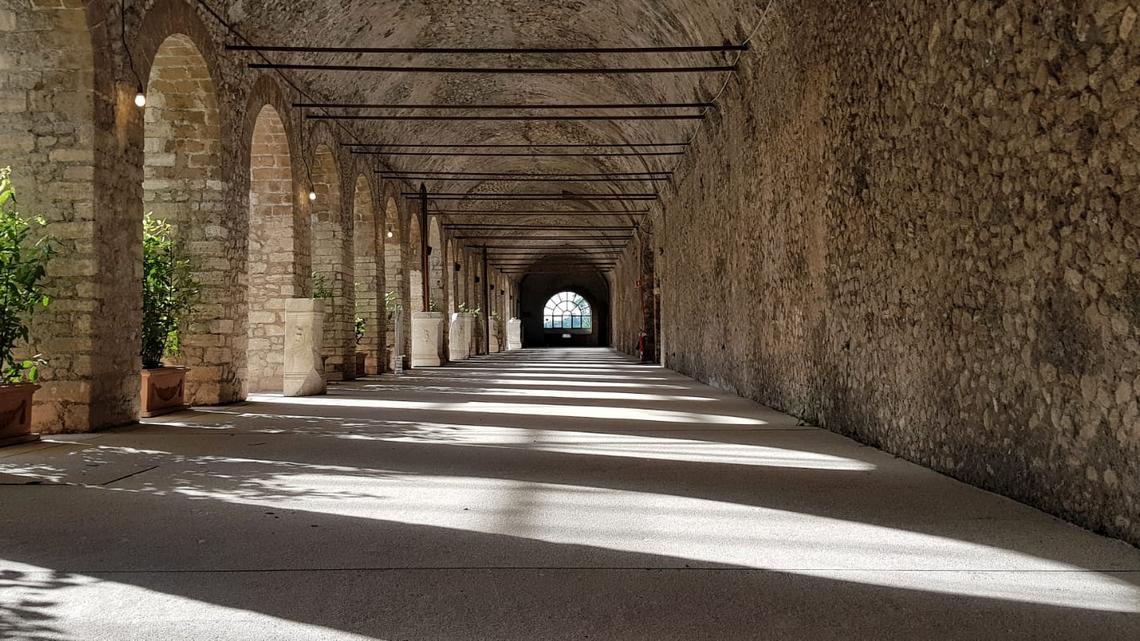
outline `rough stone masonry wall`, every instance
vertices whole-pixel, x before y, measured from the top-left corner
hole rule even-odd
[[[280,391],[283,385],[285,336],[285,300],[300,295],[295,286],[297,280],[295,255],[294,200],[292,164],[287,133],[277,111],[267,104],[258,115],[252,137],[250,180],[249,297],[249,336],[246,384],[250,392]]]
[[[722,111],[706,125],[682,167],[658,225],[668,365],[974,484],[1019,499],[1105,533],[1140,544],[1140,63],[1137,2],[1075,0],[834,2],[777,0],[721,101]]]
[[[396,293],[396,303],[402,310],[398,318],[395,305],[392,309],[385,308],[386,316],[391,315],[385,330],[385,350],[387,354],[387,369],[394,370],[397,357],[404,351],[396,345],[396,327],[408,313],[405,295],[404,256],[402,241],[402,232],[399,214],[394,199],[389,198],[385,205],[385,228],[383,235],[385,296],[388,292]],[[388,237],[389,232],[392,236]]]
[[[59,241],[58,254],[67,258],[50,263],[46,285],[53,295],[53,306],[34,314],[32,350],[49,356],[48,364],[41,369],[43,389],[37,393],[38,406],[33,416],[37,429],[53,425],[56,431],[81,428],[90,422],[93,328],[98,306],[96,287],[91,283],[97,271],[96,247],[92,240],[95,228],[93,76],[92,37],[88,34],[86,12],[79,2],[58,3],[50,8],[27,2],[10,2],[0,9],[0,166],[12,165],[21,213],[41,215],[51,224],[51,232]]]
[[[364,320],[364,336],[356,346],[356,352],[366,354],[365,374],[380,374],[383,349],[382,294],[384,283],[384,271],[379,258],[380,245],[383,241],[378,234],[372,190],[364,176],[359,176],[356,181],[354,209],[355,222],[353,231],[355,268],[354,272],[356,317]]]
[[[222,175],[220,121],[215,87],[207,65],[192,41],[182,34],[167,37],[155,55],[147,88],[145,116],[143,210],[172,225],[201,290],[198,301],[180,336],[180,353],[167,362],[192,366],[187,376],[188,400],[199,403],[217,403],[222,396],[217,384],[228,364],[233,362],[236,352],[233,334],[237,313],[229,290],[234,283],[231,263],[227,258],[234,240],[221,223],[226,217],[225,186]],[[235,284],[244,285],[244,278]]]

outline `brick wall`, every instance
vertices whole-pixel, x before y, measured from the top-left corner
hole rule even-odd
[[[249,313],[249,331],[247,384],[250,391],[281,391],[284,375],[285,299],[301,295],[295,286],[297,276],[294,252],[294,191],[292,165],[286,131],[277,111],[267,104],[258,116],[253,134],[250,165]]]

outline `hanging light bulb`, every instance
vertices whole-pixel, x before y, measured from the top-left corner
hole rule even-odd
[[[308,195],[309,199],[311,202],[315,202],[317,199],[317,195],[315,191],[311,190],[310,191]]]
[[[387,232],[387,238],[393,238],[394,234],[393,231],[389,228]]]
[[[146,96],[141,86],[139,86],[137,90],[136,94],[134,98],[134,104],[139,108],[144,108],[146,105]]]

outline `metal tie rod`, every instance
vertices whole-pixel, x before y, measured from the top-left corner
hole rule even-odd
[[[549,148],[648,148],[686,147],[691,144],[687,142],[676,142],[674,143],[537,143],[533,144],[515,143],[365,143],[346,144],[350,148],[443,148],[468,149],[472,148],[491,149],[526,149]]]
[[[253,69],[298,70],[336,72],[455,74],[533,75],[597,75],[718,73],[735,72],[737,65],[676,66],[672,67],[586,67],[582,68],[566,67],[538,67],[530,68],[508,67],[440,67],[418,66],[321,64],[310,63],[249,63],[248,68]]]
[[[658,200],[659,196],[655,194],[626,194],[592,195],[537,194],[434,194],[428,198],[432,200],[491,201],[529,200],[572,201],[610,201],[633,200]]]
[[[559,104],[488,103],[476,104],[438,104],[358,103],[339,103],[297,102],[292,105],[296,108],[348,109],[386,109],[399,110],[403,109],[426,110],[556,110],[560,109],[573,110],[628,110],[651,109],[701,109],[712,108],[716,104],[709,102],[665,103],[615,103],[611,104],[599,103],[585,104],[581,103]]]
[[[511,210],[467,209],[465,210],[437,210],[436,213],[442,215],[571,215],[596,215],[600,216],[625,215],[647,215],[652,213],[648,210],[520,210]]]
[[[560,115],[552,116],[530,115],[505,115],[501,116],[483,115],[380,115],[312,114],[306,115],[307,119],[314,120],[379,121],[494,121],[499,122],[522,121],[657,121],[684,120],[705,120],[705,113],[698,114],[638,114],[616,115]]]
[[[491,182],[495,181],[512,182],[550,182],[573,183],[642,182],[667,182],[671,179],[667,177],[644,177],[640,178],[628,177],[596,178],[533,178],[511,177],[483,177],[479,178],[467,177],[447,177],[417,176],[413,175],[401,176],[388,176],[388,178],[417,181],[429,181],[433,180],[459,182]]]
[[[576,241],[612,241],[629,240],[635,237],[631,234],[616,235],[568,236],[526,236],[512,235],[508,236],[485,234],[465,234],[452,237],[458,240],[476,240],[480,239],[509,240],[523,242],[553,242]]]
[[[463,224],[445,223],[443,227],[449,229],[458,229],[469,230],[473,229],[510,230],[563,230],[586,231],[623,231],[634,229],[636,225],[601,225],[597,226],[587,225],[548,225],[506,224]]]
[[[498,55],[572,55],[595,54],[651,54],[732,52],[748,50],[748,43],[726,43],[718,45],[691,45],[632,47],[354,47],[238,44],[225,46],[227,51],[247,51],[269,53],[306,53],[329,54],[358,53],[365,54],[415,54]]]
[[[400,152],[366,151],[353,150],[352,153],[356,155],[371,155],[421,157],[502,157],[525,158],[576,157],[650,157],[683,156],[686,152],[560,152],[505,153],[489,152]]]

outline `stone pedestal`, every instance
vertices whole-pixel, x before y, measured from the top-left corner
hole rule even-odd
[[[443,353],[444,342],[443,338],[446,322],[446,318],[443,312],[414,312],[412,316],[412,367],[439,367],[446,357]]]
[[[502,351],[503,346],[502,333],[502,324],[499,320],[493,319],[491,320],[490,329],[489,353],[493,354]]]
[[[512,318],[506,323],[507,339],[507,345],[506,347],[508,351],[518,350],[522,349],[522,324],[520,319],[516,318]]]
[[[451,361],[467,360],[471,355],[472,338],[474,333],[475,318],[473,314],[460,312],[453,314],[450,328],[449,341],[450,352],[449,356]]]
[[[310,298],[295,298],[286,300],[286,326],[283,392],[285,396],[308,396],[326,393],[326,386],[320,350],[323,337],[324,306],[322,301]]]

